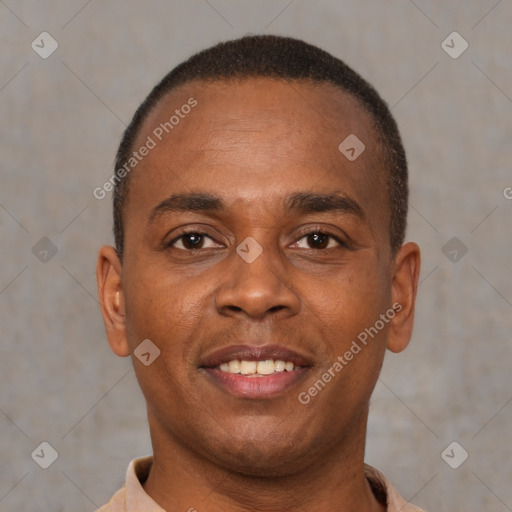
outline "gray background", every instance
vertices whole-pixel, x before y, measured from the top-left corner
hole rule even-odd
[[[512,183],[512,30],[511,0],[434,1],[279,0],[273,1],[196,0],[186,1],[7,1],[0,1],[0,120],[1,143],[0,234],[1,239],[0,292],[1,355],[0,360],[0,511],[89,511],[104,503],[121,486],[129,459],[151,452],[144,405],[129,359],[118,358],[109,351],[98,306],[94,271],[98,247],[111,241],[110,196],[99,202],[91,193],[112,174],[114,154],[124,126],[155,82],[182,59],[212,43],[250,33],[275,33],[303,38],[339,56],[374,84],[391,107],[402,131],[410,165],[411,193],[408,239],[417,241],[422,248],[423,262],[415,331],[411,345],[403,354],[389,354],[373,398],[368,437],[367,461],[384,471],[405,497],[430,511],[512,511],[511,372],[512,286],[510,257],[512,203],[503,193]],[[30,454],[44,440],[58,450],[59,458],[45,471],[35,463]],[[32,50],[30,43],[46,30],[59,42],[58,50],[45,60]],[[455,440],[470,454],[458,470],[447,466],[440,453]],[[440,45],[453,30],[459,32],[470,46],[458,59],[452,59]],[[442,248],[454,236],[469,250],[463,257],[460,249]],[[48,237],[58,250],[53,256],[46,241],[32,250],[42,237]],[[458,461],[460,448],[449,454]]]

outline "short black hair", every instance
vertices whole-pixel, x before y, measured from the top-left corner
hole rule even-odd
[[[386,103],[369,83],[345,63],[322,49],[297,39],[272,35],[252,35],[221,43],[197,53],[173,69],[156,85],[138,108],[123,135],[116,156],[114,177],[113,210],[115,247],[121,259],[124,249],[123,209],[127,195],[129,174],[119,172],[132,156],[133,146],[143,123],[161,99],[172,90],[185,83],[195,81],[213,81],[262,77],[292,81],[304,80],[319,83],[330,83],[356,98],[372,120],[383,155],[383,166],[386,173],[387,194],[390,211],[390,225],[389,230],[391,247],[394,253],[403,243],[407,220],[408,198],[408,176],[406,156],[397,125]]]

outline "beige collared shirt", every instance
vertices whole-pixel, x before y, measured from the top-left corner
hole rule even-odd
[[[112,498],[107,504],[100,508],[97,512],[165,512],[144,490],[141,483],[145,481],[150,470],[153,458],[152,456],[147,456],[130,461],[127,471],[125,486],[116,492]],[[381,493],[387,495],[387,512],[424,512],[423,510],[406,502],[384,476],[384,475],[374,468],[365,464],[365,474],[376,494]]]

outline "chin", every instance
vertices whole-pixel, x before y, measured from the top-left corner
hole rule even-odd
[[[247,441],[229,439],[217,440],[213,446],[208,449],[208,457],[212,462],[228,471],[241,474],[245,476],[271,478],[291,476],[305,469],[312,461],[312,450],[306,446],[290,443],[291,437],[280,443],[277,438]]]
[[[227,471],[240,474],[247,477],[262,478],[272,478],[289,477],[302,471],[307,466],[308,462],[304,460],[301,465],[296,458],[290,459],[289,457],[285,458],[277,456],[275,453],[266,457],[258,456],[228,457],[224,457],[217,459],[216,463]]]

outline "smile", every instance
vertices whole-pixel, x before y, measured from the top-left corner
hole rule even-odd
[[[223,363],[218,367],[221,371],[233,374],[240,374],[248,376],[264,376],[271,375],[278,372],[291,371],[297,370],[301,367],[296,365],[291,361],[275,360],[271,359],[256,361],[241,360],[235,359],[227,363]]]
[[[222,391],[239,398],[262,399],[272,398],[282,394],[302,381],[306,374],[312,367],[311,360],[299,354],[284,347],[273,345],[256,346],[252,345],[235,345],[218,350],[205,358],[199,368],[205,371],[210,383]]]

